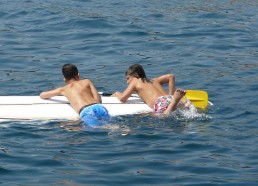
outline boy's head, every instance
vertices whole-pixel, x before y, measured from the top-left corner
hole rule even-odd
[[[68,81],[72,79],[78,79],[79,72],[78,71],[77,67],[75,65],[71,64],[65,64],[64,66],[63,64],[62,72],[64,77],[66,81]]]
[[[133,64],[135,65],[130,66],[125,73],[126,78],[128,76],[132,76],[136,78],[141,78],[143,82],[144,81],[150,82],[149,81],[146,76],[145,72],[142,66],[138,64]]]

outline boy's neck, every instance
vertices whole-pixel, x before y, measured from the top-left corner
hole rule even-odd
[[[73,78],[74,79],[69,79],[71,80],[65,82],[68,84],[69,84],[76,81],[79,81],[81,79],[77,79]]]

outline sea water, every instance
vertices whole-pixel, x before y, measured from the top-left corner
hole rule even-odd
[[[258,125],[257,120],[258,96],[258,2],[254,0],[218,0],[208,1],[142,0],[134,1],[108,0],[104,1],[88,0],[32,0],[0,0],[0,95],[37,95],[41,92],[64,85],[61,68],[64,63],[73,63],[78,66],[82,78],[90,78],[99,91],[111,93],[117,91],[123,91],[126,87],[124,72],[128,66],[137,63],[141,64],[150,78],[173,72],[176,77],[176,87],[187,89],[204,90],[209,93],[209,100],[214,104],[205,111],[194,113],[174,114],[167,118],[161,118],[148,115],[125,116],[117,117],[111,125],[97,130],[90,130],[79,125],[63,125],[61,121],[4,121],[0,123],[0,185],[11,185],[228,185],[258,185]]]

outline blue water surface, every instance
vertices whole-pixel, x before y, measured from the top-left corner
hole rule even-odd
[[[205,112],[191,116],[174,115],[167,118],[156,118],[148,115],[126,116],[117,117],[111,125],[105,129],[91,130],[84,128],[79,124],[74,126],[62,125],[62,121],[4,121],[0,123],[0,185],[198,185],[249,186],[258,185],[258,118],[256,113],[258,109],[258,75],[258,2],[254,0],[177,1],[173,0],[133,0],[129,1],[113,0],[100,1],[92,0],[11,0],[0,0],[0,95],[38,95],[40,92],[64,85],[61,68],[64,63],[75,63],[78,67],[82,78],[91,78],[99,91],[106,92],[122,91],[126,86],[124,72],[128,66],[137,63],[142,64],[149,78],[172,72],[176,77],[176,86],[186,89],[206,90],[209,94],[209,100],[214,104]]]

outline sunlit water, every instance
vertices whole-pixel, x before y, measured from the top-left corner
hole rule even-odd
[[[42,91],[64,85],[60,67],[65,63],[73,63],[77,65],[82,77],[91,79],[99,91],[108,92],[122,91],[126,86],[124,72],[129,65],[137,63],[142,64],[150,78],[169,73],[175,74],[178,88],[204,90],[209,93],[209,99],[214,105],[204,112],[176,113],[167,118],[154,117],[147,114],[132,116],[123,116],[115,118],[110,125],[100,129],[91,129],[76,125],[63,125],[61,121],[1,121],[0,126],[0,185],[11,185],[233,185],[258,185],[258,129],[257,124],[258,96],[258,36],[258,2],[253,0],[177,1],[158,1],[154,0],[126,1],[62,0],[49,1],[33,0],[14,1],[0,0],[0,60],[1,64],[0,75],[0,95],[37,95]]]

